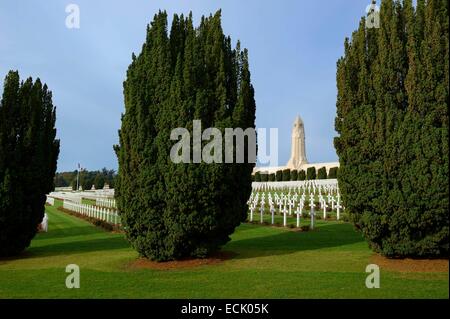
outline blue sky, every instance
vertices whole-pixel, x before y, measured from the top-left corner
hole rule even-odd
[[[192,10],[196,25],[202,15],[208,15],[221,8],[224,32],[249,50],[252,79],[256,92],[257,112],[256,127],[277,127],[279,131],[279,162],[282,166],[289,160],[291,127],[297,113],[305,122],[307,155],[310,162],[325,162],[338,160],[333,146],[336,93],[335,77],[337,60],[343,53],[344,38],[353,33],[370,0],[326,0],[318,1],[296,0],[176,0],[167,1],[145,0],[122,1],[110,0],[0,0],[0,85],[2,89],[5,75],[10,69],[19,70],[21,77],[40,77],[53,92],[53,100],[57,108],[57,124],[58,136],[61,140],[61,150],[58,163],[58,171],[74,170],[78,162],[88,169],[117,168],[117,160],[112,148],[118,141],[121,114],[124,110],[122,85],[133,52],[139,52],[145,37],[146,26],[160,8],[166,10],[170,17],[175,13],[187,13]],[[68,29],[65,25],[66,15],[65,8],[72,2],[80,7],[80,29]]]

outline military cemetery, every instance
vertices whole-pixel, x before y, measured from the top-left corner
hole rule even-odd
[[[69,4],[65,11],[52,3],[28,4],[39,15],[50,14],[35,30],[25,22],[31,15],[23,1],[0,3],[0,29],[6,42],[0,41],[1,98],[0,103],[0,299],[189,299],[177,314],[206,315],[235,309],[199,306],[192,299],[448,299],[449,202],[448,165],[448,2],[435,0],[361,0],[360,8],[343,2],[333,10],[315,2],[199,2],[200,8],[185,2],[117,3],[108,8],[113,27],[100,14],[104,8],[97,3]],[[70,50],[57,44],[65,39],[74,45]],[[319,20],[322,11],[336,23]],[[43,44],[36,42],[42,33],[49,33]],[[73,60],[73,69],[63,67]],[[20,30],[24,23],[30,34]]]

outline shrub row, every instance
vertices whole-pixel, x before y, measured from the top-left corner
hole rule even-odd
[[[270,174],[258,172],[252,175],[252,180],[256,182],[263,182],[286,181],[302,181],[306,180],[327,179],[333,179],[337,178],[338,171],[338,167],[334,167],[329,170],[328,175],[325,167],[320,168],[316,173],[316,167],[311,167],[306,170],[291,170],[289,169],[279,170],[275,173],[270,173]]]
[[[90,217],[65,209],[61,206],[62,207],[58,207],[58,210],[68,214],[87,221],[92,224],[105,230],[110,232],[115,231],[121,231],[121,230],[120,226],[114,225],[105,221]]]

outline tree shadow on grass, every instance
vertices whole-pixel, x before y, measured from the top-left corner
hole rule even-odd
[[[327,248],[339,247],[364,242],[363,237],[353,229],[351,224],[337,224],[321,225],[312,231],[301,232],[285,229],[281,229],[276,234],[272,234],[265,236],[237,239],[233,240],[223,247],[222,251],[230,253],[225,259],[244,259],[267,256],[286,255],[301,251],[317,250]],[[123,236],[117,235],[104,238],[88,239],[67,242],[65,243],[50,243],[46,245],[36,247],[32,247],[16,257],[0,259],[0,265],[6,261],[28,258],[36,258],[54,256],[63,256],[82,253],[86,253],[110,250],[112,255],[115,250],[129,248],[131,249],[129,244]],[[85,226],[80,226],[77,231],[66,233],[63,228],[59,231],[55,230],[54,237],[49,235],[48,239],[52,238],[82,235],[84,234],[79,230]],[[255,227],[271,227],[269,226],[257,226],[256,225],[248,229],[249,231]],[[242,235],[245,236],[246,230],[242,230]],[[92,229],[91,225],[86,227]]]
[[[68,228],[55,229],[51,229],[47,232],[41,232],[37,234],[33,240],[34,241],[47,240],[63,238],[74,236],[92,235],[100,232],[105,230],[98,227],[93,227],[89,224],[83,226],[76,226]]]
[[[242,259],[266,256],[285,255],[301,251],[316,250],[344,246],[364,242],[362,235],[354,230],[352,225],[343,223],[339,224],[322,225],[314,230],[302,232],[289,230],[286,230],[279,233],[266,236],[233,240],[223,247],[223,251],[231,251],[237,254],[232,259]],[[269,226],[259,226],[262,227],[271,227]]]
[[[129,243],[121,236],[114,237],[87,240],[72,241],[65,243],[60,243],[50,244],[38,247],[32,247],[26,250],[22,253],[14,257],[2,258],[0,260],[0,266],[3,262],[21,259],[36,258],[55,256],[63,256],[82,253],[86,253],[111,250],[111,254],[114,254],[113,250],[128,248],[130,247]]]

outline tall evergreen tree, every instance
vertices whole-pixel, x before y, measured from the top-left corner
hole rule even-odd
[[[317,179],[327,179],[327,174],[326,167],[321,167],[317,172]]]
[[[263,173],[262,175],[261,173],[261,182],[267,182],[269,181],[269,177],[267,173]]]
[[[336,179],[337,177],[338,171],[338,167],[334,167],[330,168],[328,175],[328,179]]]
[[[298,179],[299,181],[303,181],[306,180],[306,172],[303,170],[299,170],[298,173]]]
[[[343,200],[350,215],[357,228],[361,230],[373,249],[387,256],[434,256],[448,253],[448,109],[448,3],[444,1],[418,0],[415,9],[411,0],[398,1],[386,0],[381,4],[379,29],[366,29],[364,17],[350,40],[346,39],[344,56],[338,61],[337,78],[338,89],[336,127],[339,135],[334,141],[340,162],[338,178]]]
[[[10,71],[5,79],[3,94],[0,103],[0,256],[16,255],[26,249],[37,232],[37,227],[44,217],[46,195],[54,189],[54,178],[59,150],[59,140],[55,140],[56,133],[55,124],[55,108],[52,103],[52,94],[44,83],[44,86],[38,78],[35,82],[30,78],[21,83],[17,71]]]
[[[278,170],[277,172],[276,170],[276,181],[283,181],[283,172],[282,170]]]
[[[274,182],[276,179],[275,173],[271,173],[270,175],[269,173],[269,180],[270,182]]]
[[[297,181],[298,177],[298,171],[294,169],[295,170],[291,170],[291,179],[289,180],[293,181]]]
[[[316,168],[314,167],[309,167],[308,169],[307,167],[306,178],[308,180],[315,180],[316,178]]]
[[[286,169],[282,170],[282,180],[285,181],[290,181],[291,179],[291,170],[289,169]]]
[[[119,169],[116,190],[117,205],[120,210],[128,239],[141,256],[161,261],[190,257],[204,257],[218,249],[230,240],[229,236],[247,216],[247,201],[251,191],[251,174],[255,163],[248,163],[249,155],[246,150],[243,164],[207,163],[195,163],[194,146],[191,141],[190,157],[194,163],[178,164],[171,162],[169,155],[174,142],[170,138],[171,131],[178,127],[187,128],[193,136],[193,120],[201,120],[202,128],[216,127],[223,133],[225,128],[254,128],[256,107],[253,87],[251,83],[247,49],[241,51],[239,43],[233,50],[230,38],[224,36],[221,24],[221,11],[212,16],[202,18],[199,27],[194,29],[191,13],[188,17],[174,15],[170,35],[167,31],[167,13],[159,12],[147,29],[147,38],[138,57],[133,54],[124,84],[125,110],[119,135],[121,144],[115,147],[119,162]],[[255,175],[256,181],[262,175]],[[202,146],[210,142],[203,141]]]

